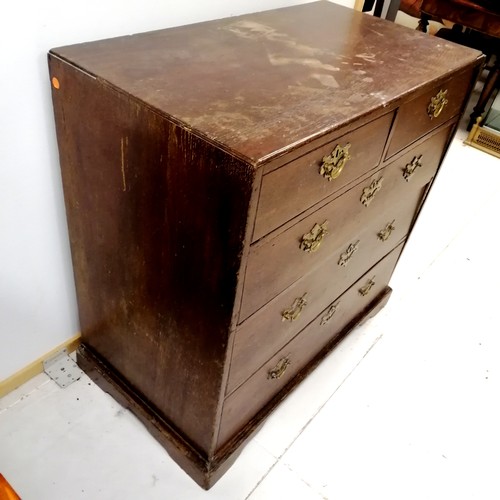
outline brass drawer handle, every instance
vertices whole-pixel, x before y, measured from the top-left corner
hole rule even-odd
[[[403,170],[403,178],[404,178],[407,183],[415,172],[417,170],[415,169],[422,167],[422,161],[421,163],[422,155],[418,156],[416,156],[412,159],[410,163],[407,164]]]
[[[268,375],[267,378],[270,379],[278,379],[282,377],[288,367],[291,363],[289,359],[287,357],[282,359],[281,359],[274,368],[268,371]]]
[[[374,198],[377,193],[382,187],[383,177],[381,177],[377,180],[373,180],[370,185],[364,188],[360,200],[364,206],[368,207]]]
[[[313,227],[310,232],[303,235],[299,244],[300,249],[308,253],[311,253],[317,251],[323,239],[326,235],[328,233],[327,228],[328,221],[326,219],[321,225],[316,223]]]
[[[336,303],[332,304],[326,313],[321,319],[320,325],[322,326],[328,323],[333,316],[334,316],[337,311],[340,301]]]
[[[295,299],[291,307],[285,310],[281,313],[282,317],[282,321],[288,321],[292,322],[298,319],[303,309],[307,305],[307,301],[306,299],[307,293],[304,293],[304,295]]]
[[[432,97],[427,109],[427,113],[430,119],[436,118],[440,115],[444,108],[448,103],[447,97],[448,89],[442,90],[442,89],[435,95],[437,96]]]
[[[344,147],[337,145],[333,151],[328,155],[323,157],[321,166],[319,172],[322,176],[331,181],[339,177],[345,165],[351,158],[349,151],[351,144],[347,143]]]
[[[369,279],[364,286],[359,289],[358,291],[360,295],[364,297],[364,296],[368,295],[374,285],[376,284],[374,280],[375,278],[375,276],[372,277],[374,278]]]
[[[357,242],[353,243],[350,244],[346,250],[342,253],[338,262],[338,265],[345,267],[352,257],[354,253],[358,250],[359,244],[359,239]]]
[[[379,240],[383,242],[387,241],[393,231],[396,229],[394,225],[395,221],[394,219],[392,222],[387,223],[386,227],[383,230],[379,231],[377,235]]]

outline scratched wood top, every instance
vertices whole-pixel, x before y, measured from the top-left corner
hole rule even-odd
[[[406,93],[448,73],[475,62],[478,52],[324,1],[313,3],[181,27],[58,48],[51,52],[110,84],[136,97],[174,120],[254,163],[276,155],[290,147],[337,128],[376,109],[386,106]]]

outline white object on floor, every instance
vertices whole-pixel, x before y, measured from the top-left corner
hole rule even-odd
[[[63,349],[47,359],[43,363],[44,371],[59,387],[64,388],[76,381],[80,379],[83,374],[83,372],[72,358],[68,354],[68,352],[66,348]]]

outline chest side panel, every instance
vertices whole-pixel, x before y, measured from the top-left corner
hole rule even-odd
[[[196,448],[208,451],[212,439],[223,373],[254,174],[253,169],[153,112],[139,102],[55,57],[50,57],[51,74],[59,79],[59,89],[52,89],[83,341],[96,354],[104,359]]]

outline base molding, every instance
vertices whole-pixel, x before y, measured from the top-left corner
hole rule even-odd
[[[73,352],[79,346],[81,339],[81,334],[79,333],[60,344],[42,356],[38,358],[26,366],[9,377],[0,382],[0,397],[7,395],[9,393],[44,371],[43,362],[55,354],[65,348],[70,352]]]
[[[77,349],[77,363],[94,382],[103,390],[111,395],[116,401],[129,410],[142,422],[153,437],[163,446],[174,461],[204,489],[210,488],[222,475],[225,470],[217,476],[211,462],[197,450],[175,430],[174,426],[161,417],[153,407],[146,401],[113,369],[87,346],[83,344]]]
[[[165,449],[176,463],[204,489],[208,489],[214,485],[230,467],[238,457],[247,441],[251,439],[264,423],[266,419],[279,404],[334,348],[348,333],[378,313],[386,304],[392,292],[391,287],[386,287],[359,316],[355,319],[337,336],[302,370],[244,427],[221,449],[209,458],[205,456],[191,444],[145,400],[117,373],[102,359],[83,343],[77,350],[77,361],[79,365],[96,384],[123,406],[133,412]]]

